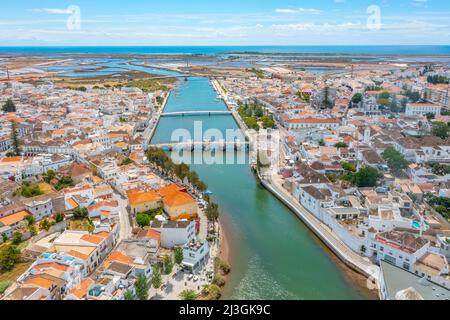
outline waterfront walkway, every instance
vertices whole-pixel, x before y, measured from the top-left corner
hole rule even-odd
[[[293,211],[317,236],[349,267],[367,277],[378,281],[378,273],[379,267],[373,264],[369,259],[358,254],[352,250],[327,226],[315,217],[305,208],[286,190],[281,186],[280,181],[276,181],[271,175],[265,178],[267,179],[261,178],[262,184]]]

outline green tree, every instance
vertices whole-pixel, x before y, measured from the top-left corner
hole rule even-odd
[[[344,170],[351,172],[356,172],[356,168],[355,165],[352,164],[347,162],[343,162],[341,165]]]
[[[394,171],[399,171],[407,168],[407,167],[409,163],[408,162],[401,153],[396,150],[392,147],[387,147],[382,154],[383,159],[386,161],[390,168]]]
[[[127,300],[134,300],[134,296],[132,292],[130,291],[132,290],[127,290],[124,294],[124,299]]]
[[[355,182],[358,187],[374,187],[377,185],[379,174],[377,170],[376,169],[369,166],[364,166],[360,171],[355,174]]]
[[[434,122],[432,126],[432,130],[431,131],[433,135],[441,138],[442,139],[447,139],[449,136],[449,132],[450,130],[448,124],[447,124],[443,122]]]
[[[166,255],[164,258],[163,264],[164,266],[164,273],[167,275],[171,273],[173,269],[173,261],[171,256],[170,255]]]
[[[8,99],[4,105],[2,107],[2,111],[7,112],[16,112],[16,107],[14,103],[11,99]]]
[[[179,295],[180,299],[187,301],[190,300],[195,300],[197,299],[197,295],[195,291],[194,290],[186,289],[187,290],[183,290]]]
[[[321,146],[325,146],[325,141],[322,139],[320,139],[318,143],[320,147]]]
[[[51,224],[49,220],[47,219],[45,219],[41,221],[39,225],[41,229],[44,229],[45,231],[49,231],[49,230],[51,226]]]
[[[43,174],[43,178],[45,182],[50,183],[56,176],[56,172],[53,170],[49,170]]]
[[[57,223],[62,222],[65,218],[65,217],[64,213],[57,213],[55,216],[55,222]]]
[[[140,227],[144,227],[149,226],[151,221],[150,216],[144,213],[138,213],[136,217],[136,221],[137,223]]]
[[[352,98],[352,102],[356,104],[360,103],[362,101],[363,97],[364,96],[360,93],[356,93]]]
[[[18,137],[17,126],[16,122],[15,121],[11,121],[11,138],[13,142],[12,145],[14,154],[17,156],[19,156],[21,152],[20,149],[20,142]]]
[[[263,116],[261,119],[261,120],[263,124],[263,128],[265,129],[269,129],[269,128],[273,129],[276,128],[276,124],[272,116]]]
[[[153,286],[155,289],[159,289],[161,287],[162,281],[160,269],[158,265],[154,265],[153,268],[153,272],[151,282]]]
[[[181,265],[184,259],[184,255],[183,250],[181,247],[177,247],[176,246],[174,255],[175,257],[175,263],[179,265]]]
[[[419,101],[421,97],[419,92],[415,91],[416,92],[412,92],[409,96],[409,99],[413,102],[415,103]]]
[[[84,219],[88,217],[88,209],[84,207],[78,207],[73,210],[73,215],[75,219]]]
[[[35,221],[35,219],[33,215],[28,215],[27,214],[26,219],[28,223],[28,225],[34,225]]]
[[[73,177],[68,176],[64,176],[54,185],[55,189],[59,191],[65,188],[72,187],[76,184],[74,182],[72,178]]]
[[[209,202],[205,211],[206,216],[209,221],[215,222],[218,220],[219,216],[219,205],[213,202]]]
[[[15,245],[17,245],[21,243],[22,241],[22,233],[21,233],[17,231],[15,232],[14,233],[12,239],[12,243]]]
[[[348,148],[348,145],[346,143],[342,142],[339,142],[335,144],[335,147],[339,149],[340,148]]]
[[[0,268],[4,270],[9,271],[13,269],[15,264],[19,259],[21,254],[20,249],[16,247],[18,246],[12,245],[6,245],[8,246],[4,247],[0,250]]]
[[[140,274],[139,274],[136,281],[134,285],[135,286],[136,294],[137,298],[140,300],[148,300],[148,291],[149,287],[148,285],[147,278],[142,273]]]

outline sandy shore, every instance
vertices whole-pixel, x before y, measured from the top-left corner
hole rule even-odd
[[[220,231],[220,235],[219,239],[220,243],[219,251],[219,256],[220,258],[228,263],[230,263],[230,247],[226,233],[226,228],[224,228],[224,223],[221,221],[219,221]]]

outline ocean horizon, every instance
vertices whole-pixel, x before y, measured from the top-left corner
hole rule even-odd
[[[369,55],[450,55],[450,45],[304,45],[294,46],[290,45],[282,46],[258,46],[253,46],[0,46],[0,54],[109,54],[196,54],[213,55],[229,53],[233,53],[240,54],[244,53],[281,54],[337,54],[352,55],[356,54]]]

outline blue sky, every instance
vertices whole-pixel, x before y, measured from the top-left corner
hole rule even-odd
[[[41,0],[2,0],[0,4],[0,46],[122,45],[141,45],[146,46],[169,45],[320,45],[443,44],[450,45],[450,0],[296,0],[166,0],[130,0],[126,1],[82,0],[59,1]],[[67,9],[73,5],[80,10],[80,21],[76,12]]]

